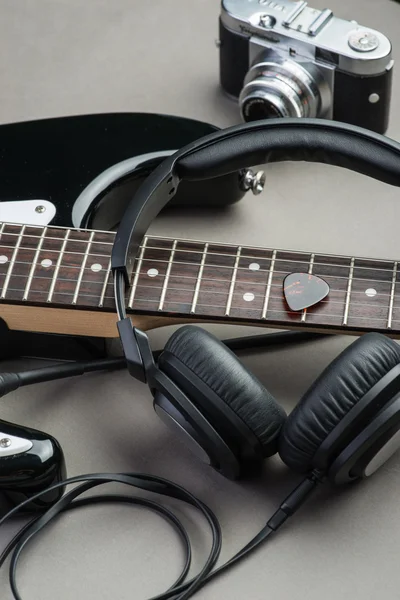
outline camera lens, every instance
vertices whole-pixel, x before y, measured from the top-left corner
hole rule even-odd
[[[244,120],[248,122],[252,121],[275,118],[280,118],[284,116],[274,103],[266,97],[259,94],[254,96],[250,95],[244,101],[241,108]]]
[[[284,58],[271,50],[267,56],[262,57],[253,64],[246,76],[243,88],[239,97],[239,104],[242,115],[244,121],[251,121],[274,118],[291,117],[303,117],[314,118],[320,116],[322,102],[321,95],[327,93],[325,81],[314,65],[307,65],[307,69],[301,64],[289,59]]]

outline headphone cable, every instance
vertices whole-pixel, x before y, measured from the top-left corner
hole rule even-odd
[[[20,387],[69,377],[82,375],[88,372],[107,370],[113,371],[119,369],[124,369],[128,366],[124,356],[99,359],[88,361],[61,362],[50,366],[37,368],[31,370],[16,372],[5,372],[0,374],[0,398]],[[221,340],[223,344],[234,352],[256,348],[274,347],[286,344],[303,342],[330,335],[309,332],[289,331]],[[162,350],[153,351],[154,360],[157,360]]]
[[[71,509],[99,503],[122,502],[146,507],[163,516],[178,532],[184,546],[185,554],[184,566],[176,582],[166,591],[150,599],[153,600],[186,600],[194,595],[196,591],[216,576],[226,571],[253,551],[282,526],[285,521],[295,513],[324,479],[323,473],[314,470],[289,494],[259,533],[227,562],[214,570],[222,545],[222,533],[218,519],[210,508],[184,488],[172,482],[153,475],[136,473],[114,474],[102,473],[78,476],[67,479],[51,486],[13,508],[0,519],[0,527],[22,508],[43,495],[64,485],[79,484],[43,513],[36,515],[14,536],[0,556],[0,569],[10,552],[12,553],[9,574],[10,586],[15,600],[23,600],[18,590],[16,579],[18,561],[23,550],[30,540],[61,513]],[[191,565],[191,546],[189,536],[180,520],[168,509],[161,504],[141,497],[118,495],[101,495],[78,499],[81,494],[98,486],[110,482],[124,484],[180,500],[198,509],[209,525],[212,537],[211,549],[203,567],[197,575],[188,581],[184,582]]]

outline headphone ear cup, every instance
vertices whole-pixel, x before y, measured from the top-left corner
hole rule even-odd
[[[282,459],[292,470],[302,473],[313,469],[313,459],[320,445],[362,397],[392,369],[400,363],[400,345],[383,335],[369,332],[358,339],[348,347],[328,366],[304,395],[298,404],[286,420],[279,443],[279,452]]]
[[[158,365],[161,370],[172,379],[175,383],[206,417],[211,424],[231,447],[235,447],[240,460],[260,460],[277,452],[279,435],[286,417],[284,410],[258,380],[245,367],[231,351],[214,336],[201,328],[193,326],[184,326],[175,332],[168,342],[159,359]]]

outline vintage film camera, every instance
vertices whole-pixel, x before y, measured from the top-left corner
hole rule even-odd
[[[332,119],[349,123],[384,133],[388,126],[393,66],[390,41],[382,33],[334,16],[330,9],[318,10],[309,7],[305,1],[294,2],[287,0],[222,0],[221,7],[219,43],[220,51],[220,79],[222,87],[227,94],[238,100],[242,117],[246,121],[277,117],[303,117]]]

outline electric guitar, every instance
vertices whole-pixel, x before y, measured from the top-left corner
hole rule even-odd
[[[213,125],[185,118],[147,113],[120,113],[76,116],[0,125],[0,221],[27,224],[93,228],[105,230],[115,229],[126,207],[139,185],[160,162],[181,147],[219,129]],[[209,182],[189,183],[180,189],[172,204],[183,205],[185,209],[195,205],[216,204],[230,204],[241,199],[245,192],[240,185],[240,173],[234,173]]]
[[[367,331],[378,331],[397,338],[400,333],[400,270],[397,262],[383,260],[221,244],[204,241],[181,240],[146,236],[135,260],[133,275],[126,301],[133,324],[144,330],[173,323],[202,322],[217,322],[258,325],[264,327],[299,329],[339,333],[360,334]],[[110,260],[115,232],[21,225],[2,223],[0,227],[0,317],[14,330],[106,337],[117,337],[116,320]]]

